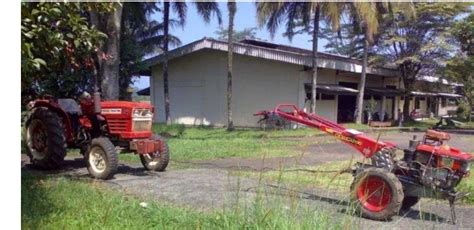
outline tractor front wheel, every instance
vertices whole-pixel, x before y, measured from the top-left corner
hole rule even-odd
[[[397,214],[401,208],[404,195],[402,184],[395,175],[382,168],[367,168],[357,175],[351,187],[352,192],[351,197],[359,213],[364,217],[375,220],[386,220]]]
[[[65,132],[60,117],[54,112],[46,108],[39,108],[34,111],[26,122],[25,125],[24,139],[27,147],[26,152],[29,157],[32,164],[38,168],[47,170],[58,169],[65,158],[66,152],[66,145]]]
[[[100,137],[92,140],[90,145],[85,155],[87,163],[87,168],[92,177],[99,179],[108,179],[112,177],[115,173],[117,169],[118,165],[118,158],[117,153],[115,147],[109,139],[104,137]]]
[[[153,135],[152,139],[156,141],[160,141],[162,144],[162,150],[161,152],[157,152],[150,154],[144,154],[140,155],[140,158],[141,162],[145,169],[152,171],[164,171],[166,168],[169,162],[169,149],[165,139],[158,135]]]

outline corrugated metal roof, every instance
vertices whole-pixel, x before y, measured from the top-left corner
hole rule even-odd
[[[234,43],[234,53],[254,57],[305,66],[311,66],[312,62],[311,51],[301,52],[305,49],[284,49],[270,48],[253,44],[236,42],[238,43]],[[351,72],[360,73],[362,69],[362,66],[359,60],[341,56],[324,53],[318,53],[318,67],[323,68],[339,70]],[[168,53],[169,59],[173,59],[194,52],[204,49],[212,49],[227,52],[228,49],[227,42],[208,38],[204,38],[172,50]],[[366,69],[368,74],[373,74],[392,77],[400,76],[398,70],[383,68],[369,68]],[[158,64],[163,61],[163,55],[159,55],[144,61],[146,65],[150,67]]]
[[[319,93],[327,94],[332,95],[357,95],[359,91],[355,89],[350,88],[338,85],[328,84],[317,84],[316,87]],[[304,85],[307,92],[311,92],[311,84],[309,83],[305,83]]]
[[[414,96],[422,96],[439,97],[444,97],[459,98],[463,97],[463,96],[459,94],[449,93],[443,93],[425,92],[417,91],[413,91],[409,93]]]

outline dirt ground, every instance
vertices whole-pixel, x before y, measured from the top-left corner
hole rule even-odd
[[[245,170],[267,170],[282,167],[293,167],[297,165],[315,165],[327,162],[350,159],[352,156],[360,158],[358,154],[351,148],[338,142],[312,145],[311,141],[321,143],[321,138],[329,138],[325,136],[308,138],[308,145],[301,149],[296,149],[298,156],[294,157],[283,157],[264,159],[242,159],[232,158],[209,161],[201,161],[193,162],[192,168],[186,169],[174,170],[158,173],[144,171],[140,165],[121,164],[115,178],[104,182],[107,185],[129,194],[137,195],[145,201],[156,200],[194,208],[202,211],[218,209],[233,205],[238,196],[241,202],[251,202],[256,195],[256,188],[263,186],[265,193],[274,196],[285,196],[291,192],[297,196],[302,202],[317,211],[322,210],[332,213],[335,220],[348,217],[345,211],[348,207],[348,192],[337,192],[326,189],[312,188],[277,187],[273,184],[259,184],[257,179],[238,177],[232,171],[236,169]],[[409,211],[396,216],[390,221],[383,222],[354,217],[357,227],[364,229],[474,229],[474,206],[456,206],[458,223],[454,225],[449,223],[450,213],[447,202],[422,201]],[[68,158],[63,170],[49,173],[74,177],[89,178],[83,159],[74,159]],[[452,135],[452,145],[474,153],[473,145],[474,136],[462,135]],[[389,133],[381,137],[382,140],[391,141],[405,148],[411,135],[418,134],[421,139],[421,133]],[[29,162],[26,157],[22,155],[22,170],[31,170],[28,166]]]

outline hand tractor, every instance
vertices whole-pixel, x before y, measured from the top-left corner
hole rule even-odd
[[[359,213],[366,218],[377,220],[386,220],[397,214],[401,210],[407,210],[414,205],[423,197],[448,200],[450,205],[452,223],[456,221],[454,202],[460,198],[469,195],[465,193],[456,192],[455,188],[463,178],[469,176],[470,164],[474,159],[473,155],[448,146],[445,142],[451,137],[446,133],[428,129],[421,140],[414,139],[409,141],[409,148],[404,150],[403,158],[396,157],[395,151],[399,149],[395,144],[371,138],[356,130],[349,129],[312,113],[307,113],[299,109],[295,105],[283,104],[270,111],[259,111],[256,115],[278,116],[287,120],[322,130],[359,151],[370,163],[356,163],[350,171],[354,178],[351,188],[351,198]]]
[[[78,99],[79,103],[75,100],[70,98],[64,99],[56,99],[50,96],[44,96],[28,103],[28,108],[30,113],[25,123],[24,139],[27,147],[27,153],[33,165],[41,169],[58,169],[65,158],[67,148],[78,148],[86,161],[88,170],[91,176],[98,179],[107,179],[112,177],[116,171],[118,163],[117,149],[131,151],[139,155],[145,170],[164,171],[167,166],[169,159],[168,147],[164,139],[152,133],[152,121],[154,109],[150,104],[145,103],[122,101],[101,101],[99,92],[95,92],[93,97],[85,91]]]

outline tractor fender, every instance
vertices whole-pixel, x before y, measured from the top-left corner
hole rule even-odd
[[[46,100],[36,100],[30,109],[31,112],[30,115],[34,113],[34,111],[40,108],[45,108],[50,110],[54,112],[61,118],[66,132],[65,137],[66,137],[66,141],[69,143],[73,141],[72,131],[72,127],[71,122],[67,114],[63,109],[59,107],[59,105],[53,102]]]

